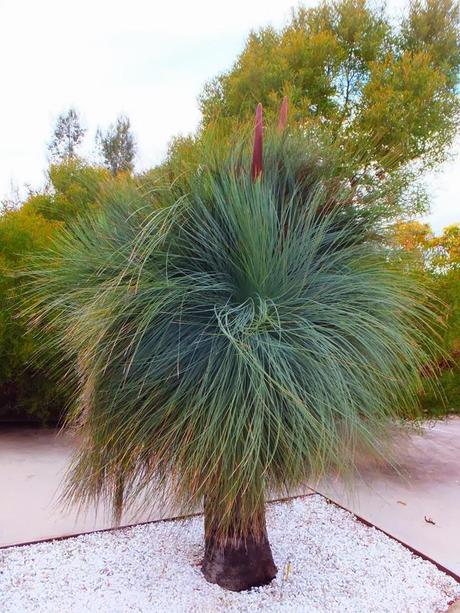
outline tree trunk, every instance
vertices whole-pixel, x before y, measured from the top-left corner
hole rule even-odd
[[[244,538],[233,536],[227,539],[224,545],[220,544],[216,538],[215,519],[209,505],[205,504],[205,553],[202,565],[202,571],[207,581],[218,584],[222,588],[234,591],[241,591],[270,583],[276,575],[278,569],[274,563],[271,550],[266,531],[265,515],[262,522],[263,528],[261,535],[260,528],[261,523],[259,518],[257,534],[251,533]]]

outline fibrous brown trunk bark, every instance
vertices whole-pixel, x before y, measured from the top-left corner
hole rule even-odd
[[[213,527],[214,519],[212,512],[205,503],[205,553],[202,565],[202,571],[207,581],[218,584],[222,588],[234,591],[241,591],[268,584],[273,580],[277,573],[277,568],[274,563],[265,525],[265,516],[263,520],[263,529],[261,534],[259,517],[257,533],[246,535],[245,539],[234,536],[226,540],[225,544],[221,545],[216,537],[216,532]]]

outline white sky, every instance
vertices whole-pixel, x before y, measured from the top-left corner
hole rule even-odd
[[[92,149],[97,126],[105,127],[123,112],[130,117],[139,147],[137,168],[149,168],[160,161],[172,136],[193,131],[199,120],[197,98],[205,81],[231,66],[242,47],[249,30],[270,24],[280,26],[288,19],[295,0],[235,0],[228,2],[217,0],[78,0],[0,0],[0,48],[2,88],[0,99],[0,198],[9,193],[11,182],[19,186],[27,183],[34,187],[42,185],[47,164],[46,149],[57,115],[72,106],[79,111],[88,130],[86,147],[88,154]],[[433,202],[431,221],[437,232],[445,225],[460,220],[457,185],[460,174],[460,160],[458,156],[429,181]],[[388,0],[392,13],[402,12],[403,0]],[[453,153],[460,151],[460,140]]]

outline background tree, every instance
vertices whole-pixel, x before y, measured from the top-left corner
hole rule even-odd
[[[77,216],[82,215],[99,206],[100,197],[104,190],[110,183],[111,175],[103,168],[91,166],[79,159],[75,159],[52,165],[48,168],[48,182],[44,190],[32,192],[23,204],[23,208],[38,213],[47,219],[61,221],[69,221]]]
[[[22,200],[20,195],[20,191],[18,186],[11,181],[9,194],[4,197],[0,200],[0,215],[6,212],[15,210],[21,206]]]
[[[454,224],[445,228],[440,236],[435,236],[428,224],[415,221],[396,224],[394,231],[394,243],[406,253],[410,255],[410,259],[405,259],[406,267],[415,272],[429,291],[439,299],[441,321],[443,325],[439,330],[443,352],[437,364],[437,369],[424,369],[426,380],[422,401],[424,409],[429,415],[441,415],[445,413],[460,412],[460,224]],[[432,381],[437,377],[437,387],[433,390]]]
[[[0,216],[0,420],[15,420],[30,419],[35,421],[58,420],[62,414],[65,402],[64,396],[35,356],[37,345],[24,320],[18,316],[18,306],[21,293],[21,279],[17,277],[17,272],[25,266],[25,258],[32,253],[36,253],[48,245],[53,232],[59,227],[58,223],[47,220],[42,216],[29,211],[20,209],[4,211]]]
[[[114,176],[121,172],[127,172],[129,173],[133,171],[136,148],[135,140],[131,131],[130,120],[125,116],[120,116],[114,125],[111,125],[105,133],[99,129],[96,136],[96,142],[105,166],[109,169]]]
[[[50,244],[51,239],[56,230],[78,217],[83,217],[100,209],[102,200],[109,203],[113,182],[117,184],[117,195],[121,196],[126,179],[113,179],[107,170],[90,166],[77,159],[51,165],[48,174],[48,184],[43,190],[31,192],[23,202],[17,197],[6,202],[0,213],[0,420],[47,422],[56,422],[63,416],[67,396],[56,384],[56,380],[47,373],[44,365],[50,358],[49,353],[40,356],[40,343],[28,332],[26,323],[19,313],[19,307],[23,290],[23,280],[18,271],[24,268],[26,259],[33,254],[37,254]]]
[[[262,102],[268,114],[274,116],[283,97],[287,94],[290,104],[290,122],[311,130],[315,128],[326,134],[340,153],[344,176],[361,182],[393,181],[394,208],[409,214],[419,213],[426,207],[427,199],[420,187],[414,190],[414,183],[423,172],[446,158],[459,124],[459,103],[457,92],[460,59],[458,3],[453,0],[418,0],[411,2],[407,15],[398,23],[388,17],[383,9],[364,0],[326,0],[317,6],[295,10],[290,21],[281,31],[269,27],[250,34],[243,50],[229,71],[215,78],[206,85],[200,99],[203,121],[201,134],[218,123],[230,134],[237,124],[251,115],[255,104]],[[183,143],[175,141],[172,153],[175,147]]]
[[[77,157],[77,152],[78,148],[81,143],[87,130],[81,126],[79,114],[72,108],[66,113],[61,114],[58,118],[52,139],[48,146],[48,150],[50,155],[50,160],[54,163],[74,161]]]

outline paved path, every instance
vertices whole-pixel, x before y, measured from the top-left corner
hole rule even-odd
[[[107,510],[102,509],[97,513],[92,509],[85,513],[79,513],[77,508],[65,508],[59,501],[59,495],[62,489],[61,485],[75,445],[75,440],[71,435],[51,429],[25,429],[9,430],[0,430],[0,491],[2,495],[0,507],[0,546],[15,544],[85,532],[112,527],[113,523]],[[146,521],[175,515],[171,509],[161,508],[153,508],[150,513],[137,517],[137,521]],[[125,514],[120,525],[128,525],[134,523],[135,519]]]
[[[315,489],[400,540],[436,561],[460,576],[460,418],[454,417],[426,425],[423,435],[412,435],[410,440],[400,446],[398,453],[399,475],[389,467],[360,466],[360,476],[356,481],[352,492],[347,491],[339,480],[331,479],[317,485]]]
[[[402,476],[382,467],[364,465],[352,495],[347,494],[341,483],[330,479],[315,487],[327,496],[460,575],[460,418],[452,418],[427,427],[424,436],[413,436],[411,442],[401,447],[399,454]],[[53,430],[0,431],[0,489],[2,496],[0,507],[0,545],[7,545],[104,528],[111,526],[110,518],[104,513],[97,515],[93,512],[78,516],[75,509],[63,509],[57,502],[60,484],[71,454],[74,442],[68,434],[58,434]],[[139,518],[144,521],[174,515],[173,509],[153,508],[150,514]],[[122,524],[133,523],[133,518],[125,515]]]

